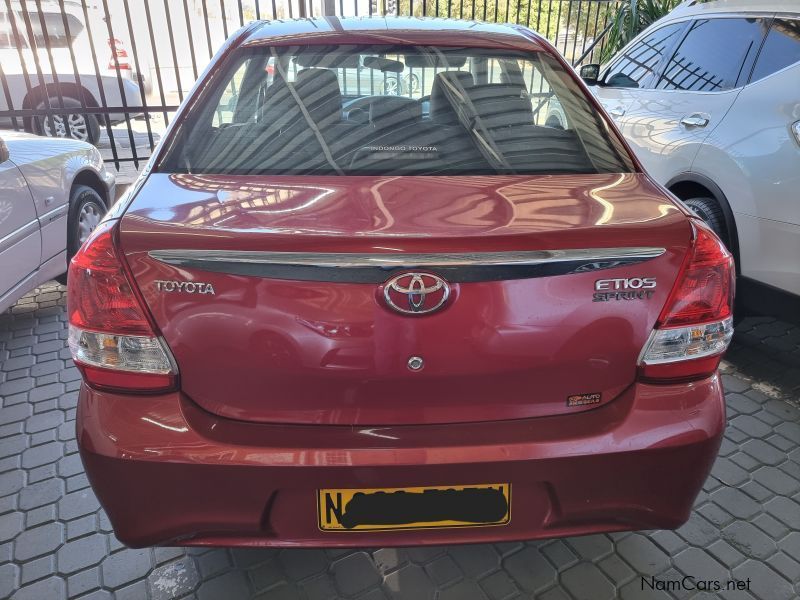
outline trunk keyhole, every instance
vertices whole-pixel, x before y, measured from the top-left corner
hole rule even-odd
[[[410,370],[414,371],[418,371],[422,369],[424,365],[424,361],[422,357],[416,356],[412,356],[408,361],[407,365]]]

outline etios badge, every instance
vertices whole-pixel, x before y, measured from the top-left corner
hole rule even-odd
[[[601,302],[627,300],[649,300],[654,296],[657,285],[656,277],[635,277],[629,278],[599,279],[595,281],[595,291],[593,295],[593,302]]]
[[[402,314],[417,315],[427,314],[437,310],[443,306],[449,297],[450,293],[450,286],[443,279],[435,275],[424,273],[405,273],[388,280],[384,286],[384,298],[387,305],[394,310]]]

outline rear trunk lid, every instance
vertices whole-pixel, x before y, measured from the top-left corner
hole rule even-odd
[[[439,177],[290,177],[202,176],[152,173],[121,220],[120,243],[140,290],[179,367],[182,392],[205,409],[220,416],[249,421],[373,426],[519,419],[584,411],[611,401],[635,381],[637,359],[674,282],[692,235],[686,216],[643,174],[595,175]],[[397,274],[412,272],[439,276],[449,284],[450,295],[439,309],[426,314],[401,314],[387,303],[383,284]],[[394,289],[391,298],[404,309],[407,295]],[[440,292],[431,292],[425,301],[438,302]],[[422,358],[422,367],[414,370],[412,358]]]

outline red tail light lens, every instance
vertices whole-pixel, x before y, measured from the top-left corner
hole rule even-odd
[[[98,228],[71,261],[69,269],[68,308],[70,324],[87,329],[120,334],[143,335],[153,335],[152,328],[128,281],[116,251],[113,240],[113,223],[107,222]]]
[[[106,222],[98,227],[70,263],[68,280],[67,307],[69,322],[69,344],[74,360],[88,384],[99,389],[138,393],[154,393],[175,390],[177,385],[177,369],[165,341],[157,336],[141,300],[117,251],[114,240],[114,222]]]
[[[683,270],[659,318],[659,326],[666,327],[722,320],[732,315],[734,290],[734,270],[732,256],[715,234],[704,223],[694,222],[695,238],[693,248],[684,265]]]
[[[109,62],[108,69],[120,69],[127,70],[131,69],[127,51],[124,47],[124,45],[119,39],[113,38],[109,38],[107,42],[111,51],[112,55]]]
[[[639,363],[641,379],[653,381],[669,381],[698,379],[712,374],[717,368],[722,355],[727,348],[733,335],[733,322],[732,317],[735,281],[735,274],[732,256],[719,239],[704,223],[693,221],[694,241],[674,287],[660,315],[656,326],[642,352]]]

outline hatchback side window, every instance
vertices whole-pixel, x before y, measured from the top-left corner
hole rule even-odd
[[[759,55],[751,81],[757,81],[800,61],[800,20],[784,19],[775,19],[762,49]]]
[[[0,12],[0,49],[8,49],[27,48],[27,44],[23,37],[22,25],[19,20],[16,20],[17,33],[19,37],[19,44],[17,43],[17,39],[14,35],[14,29],[6,12]]]
[[[764,35],[765,24],[762,19],[719,18],[698,20],[694,22],[685,38],[668,63],[657,86],[658,89],[700,91],[712,92],[729,90],[744,82],[750,70]]]
[[[66,15],[66,28],[64,24],[64,17],[59,13],[50,13],[44,12],[41,16],[37,13],[29,13],[29,17],[35,45],[40,48],[45,48],[49,42],[50,48],[69,48],[73,41],[84,29],[83,23],[76,17],[70,14]],[[44,29],[41,22],[44,21]]]
[[[0,49],[8,49],[15,48],[11,27],[4,13],[0,13]]]
[[[607,72],[604,78],[603,85],[609,87],[636,88],[652,88],[658,67],[665,55],[676,43],[685,27],[685,23],[678,23],[662,27],[629,48],[622,56]]]

